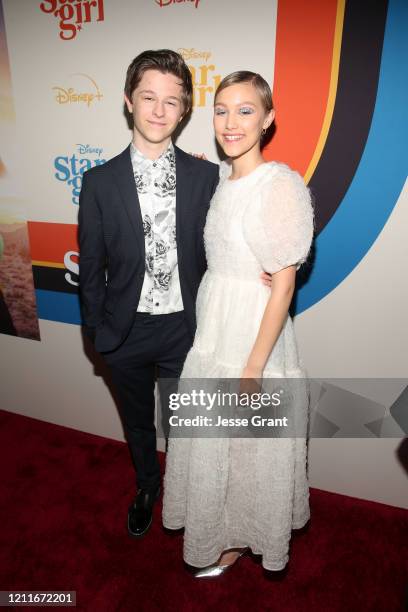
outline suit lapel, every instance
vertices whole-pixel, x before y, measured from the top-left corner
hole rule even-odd
[[[188,155],[179,148],[175,146],[176,164],[176,225],[177,247],[178,263],[181,264],[183,256],[183,235],[190,216],[192,180],[193,176],[191,168],[191,161]]]
[[[134,230],[137,244],[143,259],[145,258],[145,247],[143,225],[139,200],[135,183],[130,155],[130,144],[118,158],[118,162],[114,172],[116,182],[120,192],[123,203],[129,219],[130,223]]]

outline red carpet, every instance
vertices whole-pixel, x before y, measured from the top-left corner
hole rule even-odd
[[[0,411],[1,493],[0,590],[77,590],[77,609],[91,611],[182,611],[219,610],[225,612],[240,610],[271,611],[403,611],[404,607],[407,571],[406,558],[408,511],[313,489],[311,493],[312,522],[301,532],[294,532],[289,565],[285,571],[269,575],[263,571],[257,557],[244,557],[231,571],[217,581],[196,581],[185,571],[182,561],[182,535],[166,535],[161,525],[161,505],[156,504],[154,525],[148,535],[140,541],[129,539],[125,529],[127,507],[133,495],[133,474],[126,446],[122,443]]]

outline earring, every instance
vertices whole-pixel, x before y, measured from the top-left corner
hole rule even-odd
[[[266,128],[262,129],[261,135],[264,136],[265,135],[267,130],[265,129]]]

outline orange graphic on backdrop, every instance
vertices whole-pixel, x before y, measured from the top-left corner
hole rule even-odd
[[[266,160],[282,161],[305,175],[316,149],[324,123],[332,78],[332,68],[333,58],[336,29],[336,18],[340,9],[344,6],[344,0],[314,0],[306,2],[302,0],[279,0],[278,6],[275,56],[275,70],[273,94],[276,111],[276,131],[272,140],[263,150]]]
[[[64,258],[67,252],[72,251],[79,251],[77,239],[77,225],[69,224],[48,223],[36,222],[29,222],[28,225],[31,249],[31,255],[34,265],[49,264],[59,264],[60,267],[64,267]]]

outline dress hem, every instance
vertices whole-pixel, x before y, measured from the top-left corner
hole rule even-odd
[[[264,569],[268,571],[282,571],[286,566],[289,560],[289,554],[285,555],[284,560],[272,565],[263,562],[264,553],[246,543],[240,543],[234,542],[234,545],[226,545],[216,554],[209,557],[211,560],[199,563],[196,557],[185,554],[183,556],[183,560],[189,565],[198,569],[202,569],[215,564],[218,560],[223,552],[233,548],[249,548],[252,554],[262,556],[262,560],[261,564]],[[302,528],[307,524],[310,519],[310,513],[305,518],[292,525],[292,530],[297,530]],[[178,526],[171,526],[163,521],[163,526],[167,529],[176,531],[185,528],[185,524],[181,524]]]

